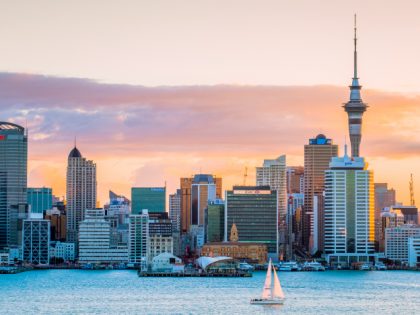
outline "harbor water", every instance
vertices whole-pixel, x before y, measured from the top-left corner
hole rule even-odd
[[[249,300],[261,294],[265,275],[265,271],[255,272],[252,278],[139,278],[135,271],[127,270],[44,270],[26,272],[10,275],[0,275],[0,314],[191,314],[377,314],[420,314],[420,272],[406,271],[337,271],[315,272],[282,272],[278,273],[286,298],[284,306],[264,306],[250,305]]]

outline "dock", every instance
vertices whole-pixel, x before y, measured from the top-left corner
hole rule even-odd
[[[185,272],[181,273],[161,272],[145,272],[139,271],[138,274],[139,277],[252,277],[252,273],[245,272],[225,273],[213,273]]]

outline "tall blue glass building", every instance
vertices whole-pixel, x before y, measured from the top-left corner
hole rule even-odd
[[[19,205],[26,204],[27,200],[27,136],[23,127],[9,122],[0,122],[0,249],[12,245],[17,245],[18,241],[18,212]]]
[[[30,206],[31,206],[31,213],[42,213],[47,210],[52,208],[52,189],[43,187],[44,188],[28,188],[27,191],[27,201]]]

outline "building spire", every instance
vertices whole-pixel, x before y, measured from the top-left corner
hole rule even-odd
[[[356,79],[358,78],[357,73],[357,16],[355,13],[354,18],[354,79]]]
[[[362,101],[361,94],[361,89],[362,87],[359,83],[357,63],[357,17],[355,13],[354,18],[354,72],[352,80],[352,84],[350,86],[350,98],[348,102],[344,106],[345,110],[348,115],[348,122],[350,138],[351,148],[351,157],[359,157],[360,152],[359,152],[362,133],[362,121],[363,113],[367,110],[367,105]]]

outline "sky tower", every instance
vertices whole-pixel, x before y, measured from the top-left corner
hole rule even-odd
[[[351,153],[352,157],[359,157],[359,149],[361,140],[362,132],[362,117],[368,106],[362,101],[360,91],[362,87],[359,83],[357,72],[357,37],[356,14],[354,20],[354,74],[350,88],[350,100],[343,106],[348,115],[349,130],[351,146]]]

